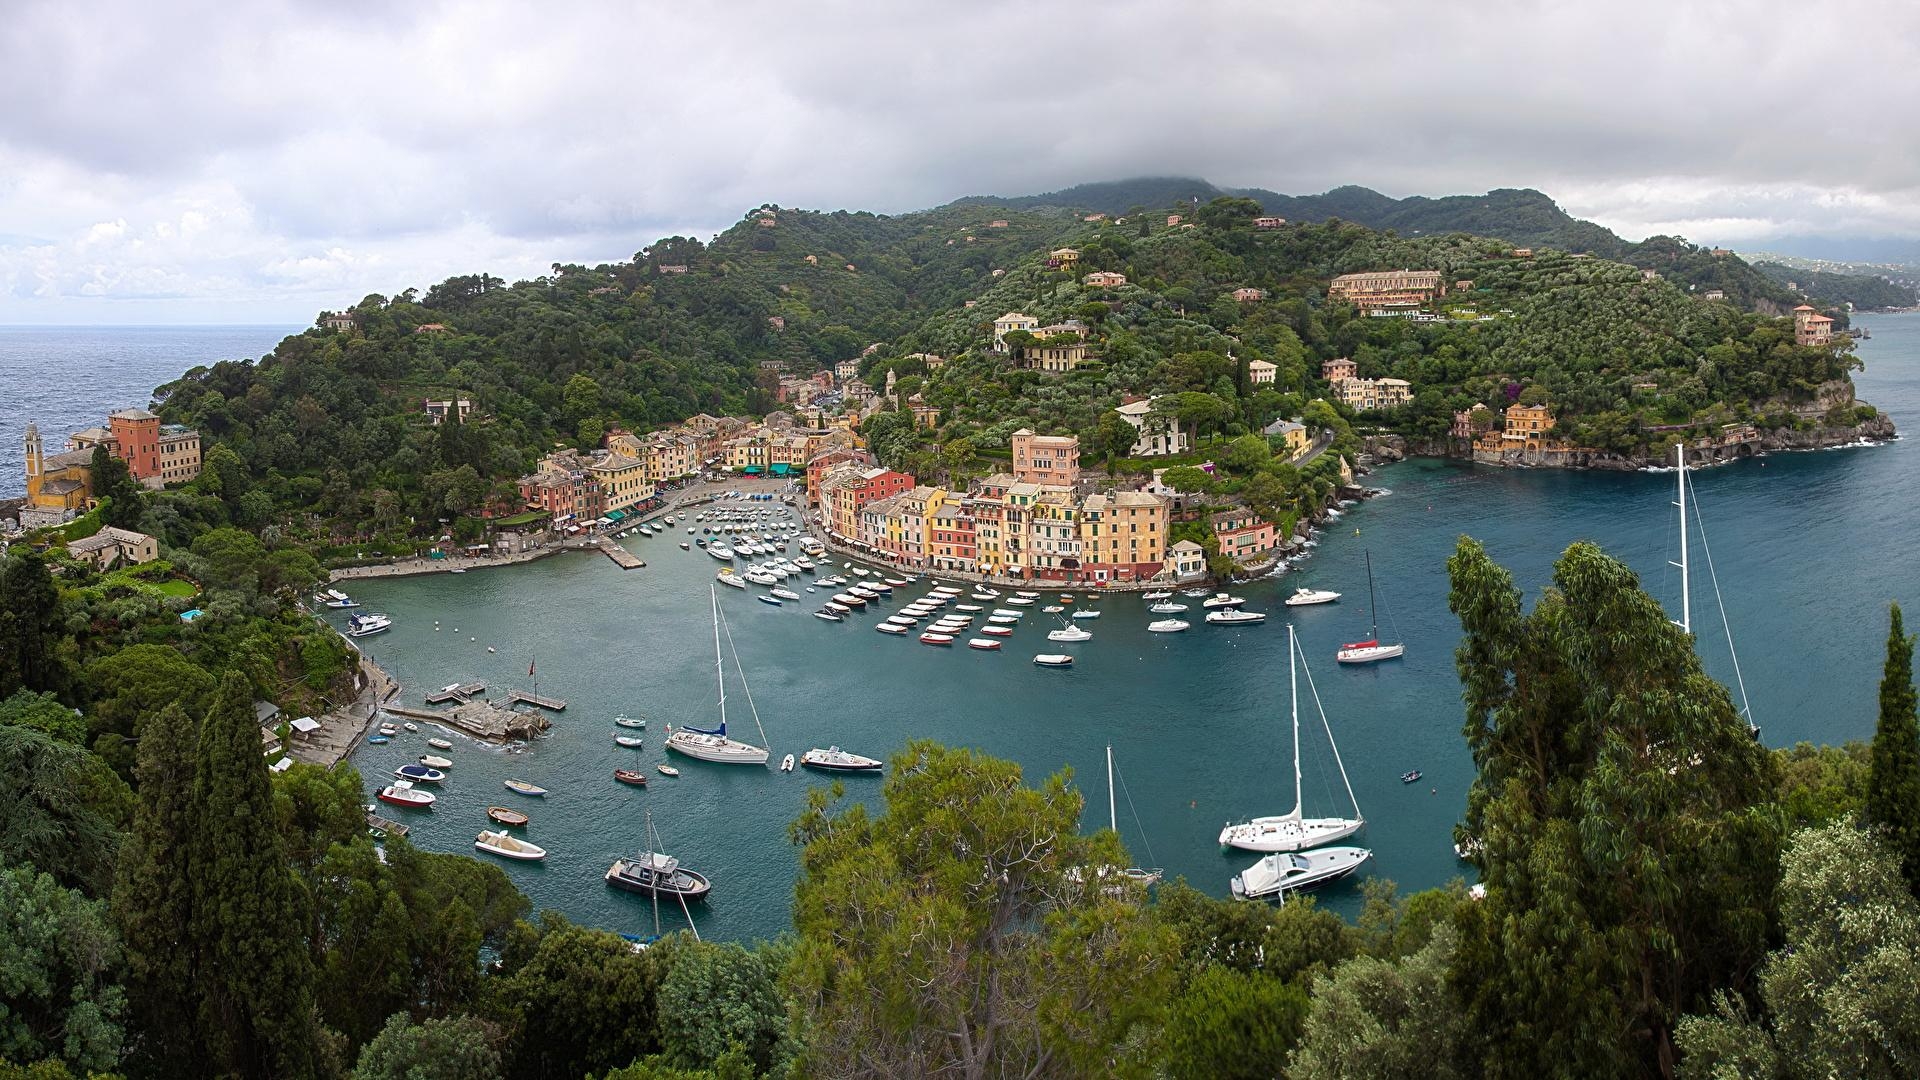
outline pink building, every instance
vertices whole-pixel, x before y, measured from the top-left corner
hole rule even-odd
[[[1043,436],[1023,428],[1011,436],[1013,475],[1019,482],[1071,486],[1078,477],[1079,446],[1077,436]]]

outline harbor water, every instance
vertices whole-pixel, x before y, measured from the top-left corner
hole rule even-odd
[[[1465,874],[1450,845],[1473,769],[1465,747],[1444,562],[1461,534],[1476,536],[1535,598],[1568,543],[1592,539],[1639,571],[1646,587],[1678,613],[1677,533],[1672,475],[1509,470],[1424,460],[1380,468],[1366,481],[1391,493],[1345,510],[1294,574],[1233,589],[1270,619],[1249,628],[1206,625],[1195,597],[1184,634],[1149,634],[1147,604],[1135,594],[1097,600],[1092,641],[1070,646],[1044,640],[1052,618],[1033,606],[998,653],[874,633],[875,610],[836,624],[811,617],[824,592],[775,608],[731,588],[719,595],[746,685],[727,655],[728,717],[734,735],[757,743],[756,709],[774,758],[831,744],[882,758],[920,737],[1019,761],[1031,781],[1066,767],[1087,797],[1086,826],[1105,826],[1105,746],[1120,767],[1119,830],[1137,859],[1218,896],[1255,855],[1221,852],[1216,837],[1226,821],[1286,811],[1292,803],[1285,622],[1293,620],[1368,826],[1359,840],[1375,854],[1365,872],[1418,890]],[[624,572],[599,553],[569,554],[518,567],[350,583],[356,600],[395,617],[395,629],[360,643],[405,685],[407,702],[446,684],[479,680],[567,699],[549,737],[521,750],[486,747],[459,737],[434,811],[385,810],[411,823],[415,842],[430,850],[470,852],[488,805],[508,805],[533,815],[525,836],[552,851],[545,864],[505,866],[534,902],[586,923],[639,934],[652,931],[653,906],[602,881],[612,858],[641,849],[648,809],[667,850],[714,880],[713,896],[693,913],[703,935],[743,940],[788,929],[796,854],[786,831],[819,776],[678,760],[681,778],[659,776],[666,724],[710,726],[718,714],[709,588],[718,564],[698,549],[681,552],[685,521],[669,535],[624,540],[649,566]],[[1734,682],[1714,589],[1724,602],[1756,722],[1770,745],[1871,736],[1889,600],[1917,601],[1920,453],[1910,439],[1879,447],[1771,456],[1692,474],[1714,567],[1694,550],[1694,624],[1710,671]],[[1859,392],[1904,424],[1920,423],[1920,316],[1860,317],[1872,330]],[[1305,683],[1301,684],[1307,813],[1345,814],[1346,797]],[[1357,669],[1336,666],[1334,649],[1368,634],[1366,557],[1378,581],[1380,637],[1407,643],[1406,658]],[[371,792],[393,768],[429,751],[424,729],[354,755]],[[1298,583],[1342,592],[1338,604],[1289,610],[1280,601]],[[649,720],[641,750],[615,746],[613,716],[623,713]],[[1358,883],[1325,889],[1321,902],[1346,913],[1358,909]],[[521,798],[501,786],[511,776],[551,789],[544,799]],[[648,771],[645,790],[620,785],[610,774],[621,765]],[[878,778],[846,777],[848,798],[877,797]],[[1040,652],[1072,652],[1071,670],[1034,667]],[[684,924],[676,909],[661,909],[665,929]]]

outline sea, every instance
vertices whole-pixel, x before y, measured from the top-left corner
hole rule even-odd
[[[1032,782],[1065,768],[1086,800],[1085,827],[1108,825],[1107,747],[1117,767],[1115,821],[1135,860],[1218,896],[1255,855],[1220,850],[1216,837],[1224,822],[1289,810],[1294,802],[1287,637],[1290,620],[1305,658],[1299,684],[1304,808],[1309,815],[1345,815],[1351,808],[1327,732],[1368,823],[1358,841],[1374,853],[1363,873],[1415,890],[1470,876],[1450,844],[1474,770],[1464,744],[1445,562],[1460,535],[1477,537],[1535,599],[1550,580],[1552,561],[1574,540],[1593,540],[1638,571],[1646,588],[1679,614],[1678,535],[1673,474],[1510,470],[1424,459],[1382,467],[1365,480],[1386,493],[1340,511],[1306,559],[1281,578],[1234,587],[1268,622],[1244,628],[1205,625],[1195,597],[1187,633],[1152,635],[1138,595],[1076,601],[1101,611],[1086,644],[1047,643],[1049,619],[1036,604],[999,653],[936,647],[873,632],[874,613],[836,624],[810,617],[821,595],[773,608],[738,590],[719,589],[727,716],[732,733],[786,755],[829,744],[881,758],[922,737],[1018,761]],[[538,907],[634,935],[685,926],[686,913],[608,888],[602,877],[614,857],[644,849],[649,819],[664,849],[713,879],[713,895],[690,912],[701,934],[720,939],[766,939],[789,929],[797,853],[787,831],[820,776],[680,761],[679,779],[658,775],[666,724],[708,726],[719,717],[711,585],[717,563],[687,542],[684,520],[670,535],[623,540],[648,566],[624,572],[599,553],[563,555],[516,567],[350,583],[353,596],[397,626],[360,644],[403,683],[407,702],[446,684],[478,680],[567,699],[547,739],[508,751],[454,736],[453,765],[432,812],[398,811],[422,848],[469,853],[488,805],[509,805],[533,815],[527,838],[551,850],[546,862],[504,867]],[[1707,546],[1692,548],[1694,629],[1709,670],[1743,697],[1770,746],[1871,737],[1890,601],[1920,603],[1920,449],[1911,438],[1879,446],[1777,454],[1689,474]],[[1920,314],[1862,316],[1860,394],[1904,424],[1920,423]],[[112,370],[158,370],[66,411],[84,420],[190,364],[249,352],[243,332],[206,330],[204,354],[166,342],[170,364],[127,358],[144,350],[120,331],[84,332],[121,350]],[[394,768],[430,751],[425,729],[355,753],[370,795]],[[1338,644],[1367,636],[1376,620],[1381,638],[1406,643],[1406,658],[1358,669],[1334,664]],[[1289,610],[1280,601],[1298,584],[1342,592],[1337,604]],[[1361,904],[1357,879],[1322,890],[1318,902],[1349,915]],[[649,721],[638,751],[613,743],[620,713]],[[845,799],[878,802],[879,778],[845,777]],[[35,401],[75,380],[39,361]],[[645,790],[618,785],[610,771],[624,764],[650,774]],[[527,779],[551,790],[542,800],[507,793],[503,779]],[[0,402],[16,400],[14,364],[0,358]],[[1033,666],[1038,652],[1072,652],[1071,670]],[[60,351],[75,367],[99,369],[81,348]],[[0,329],[0,357],[20,355]],[[1370,559],[1378,604],[1368,609]]]

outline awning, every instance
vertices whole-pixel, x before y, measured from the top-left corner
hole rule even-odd
[[[790,466],[785,463],[777,463],[770,466],[769,470],[772,475],[780,476],[784,476],[788,474],[790,470]]]
[[[294,731],[304,734],[317,730],[322,726],[319,722],[310,717],[301,717],[292,721],[290,725]]]
[[[613,510],[608,512],[606,516],[609,521],[618,522],[625,519],[626,513],[621,510]]]
[[[760,466],[744,466],[738,470],[744,474],[753,475],[757,475],[763,471]]]

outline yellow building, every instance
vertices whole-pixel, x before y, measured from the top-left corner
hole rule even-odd
[[[648,477],[644,460],[616,452],[606,452],[587,466],[586,471],[600,487],[603,501],[602,511],[625,511],[652,498],[655,493],[655,485]]]
[[[26,510],[37,511],[35,524],[65,519],[86,510],[91,502],[91,449],[75,449],[49,457],[45,455],[42,440],[36,425],[30,422],[24,435],[25,473],[27,493]]]
[[[1404,380],[1390,378],[1374,379],[1346,378],[1334,384],[1333,389],[1342,402],[1355,410],[1362,411],[1403,406],[1411,400],[1410,384]]]

